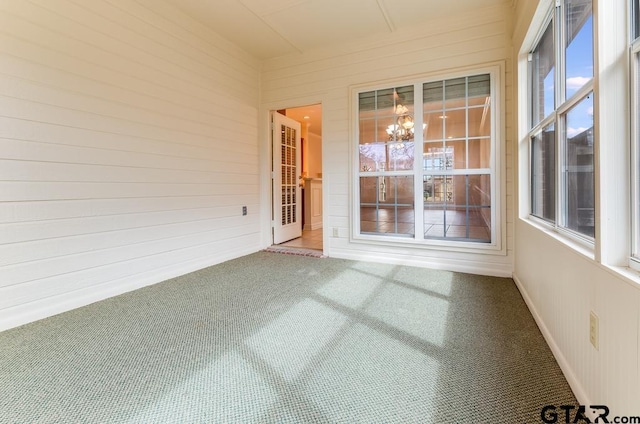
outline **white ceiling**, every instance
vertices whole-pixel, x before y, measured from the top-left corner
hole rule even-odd
[[[390,33],[447,16],[454,16],[467,10],[510,3],[515,0],[166,0],[259,59],[267,59],[294,53],[302,53],[314,48],[327,46],[376,34]]]
[[[317,135],[322,136],[322,108],[320,104],[312,105],[294,108],[286,108],[286,116],[287,116],[301,123],[301,125],[306,126],[309,132]]]
[[[480,8],[509,4],[513,5],[516,0],[165,0],[257,58],[263,60],[291,54],[300,54],[315,48],[325,47],[374,35],[388,34],[419,25],[423,25],[446,16],[454,16]],[[308,126],[310,132],[322,135],[322,111],[320,105],[287,110],[287,115]]]

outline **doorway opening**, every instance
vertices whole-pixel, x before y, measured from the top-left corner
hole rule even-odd
[[[295,121],[300,124],[300,154],[296,179],[299,190],[292,196],[285,186],[284,190],[281,185],[290,182],[285,175],[289,166],[283,164],[283,155],[287,155],[288,147],[283,147],[279,145],[283,134],[279,128],[274,129],[273,140],[274,145],[273,164],[273,170],[277,171],[277,167],[282,168],[282,172],[274,172],[280,176],[274,178],[272,190],[276,195],[272,196],[274,221],[281,214],[279,209],[286,210],[283,206],[283,202],[291,202],[292,198],[299,202],[299,218],[298,223],[300,232],[290,239],[285,240],[277,234],[278,230],[274,227],[274,236],[273,243],[281,247],[294,249],[323,250],[322,165],[322,110],[321,104],[277,110],[277,113]]]

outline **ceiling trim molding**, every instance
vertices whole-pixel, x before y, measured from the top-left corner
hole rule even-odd
[[[288,44],[300,54],[302,54],[303,50],[292,42],[271,25],[265,18],[266,17],[261,16],[253,10],[242,0],[237,1],[248,11],[256,17],[261,21],[283,40]]]
[[[396,30],[395,26],[390,17],[383,3],[383,0],[376,0],[378,7],[384,18],[390,31],[391,32],[395,32]]]

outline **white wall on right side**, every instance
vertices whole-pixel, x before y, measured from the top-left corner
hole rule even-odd
[[[640,291],[638,287],[556,239],[524,221],[518,220],[516,227],[515,249],[516,255],[514,278],[572,387],[580,403],[606,405],[619,416],[639,413],[640,398],[638,362]],[[599,317],[599,350],[592,348],[589,338],[589,320],[591,310]]]
[[[514,70],[517,80],[518,129],[514,149],[519,152],[516,159],[517,191],[514,249],[514,278],[581,404],[607,406],[611,409],[610,420],[615,416],[638,416],[640,412],[639,362],[640,318],[640,277],[613,265],[611,252],[617,249],[621,238],[610,232],[630,230],[625,220],[616,227],[609,222],[614,218],[607,209],[615,199],[610,193],[618,189],[605,174],[624,171],[624,165],[613,160],[610,151],[600,150],[597,179],[600,184],[598,192],[601,203],[598,216],[600,233],[593,253],[573,247],[560,236],[537,226],[528,219],[528,150],[526,108],[526,55],[541,24],[543,12],[549,7],[550,0],[521,0],[516,3],[513,40],[514,52]],[[624,76],[628,71],[625,47],[605,41],[606,33],[624,30],[623,3],[606,0],[594,0],[596,37],[602,48],[597,49],[596,84],[606,93],[595,96],[601,103],[595,107],[596,131],[600,130],[600,144],[625,155],[628,137],[611,133],[613,127],[629,126],[628,104],[625,98]],[[589,332],[590,312],[594,312],[599,320],[599,346],[596,350],[590,343]],[[612,205],[614,209],[627,207],[623,201]],[[627,115],[611,115],[610,111],[627,111]]]

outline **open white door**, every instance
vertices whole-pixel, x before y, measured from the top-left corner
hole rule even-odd
[[[301,169],[301,123],[276,112],[272,112],[272,122],[273,172],[272,176],[273,196],[273,217],[274,221],[273,236],[273,243],[278,244],[302,236],[301,213],[302,196],[299,181]]]

